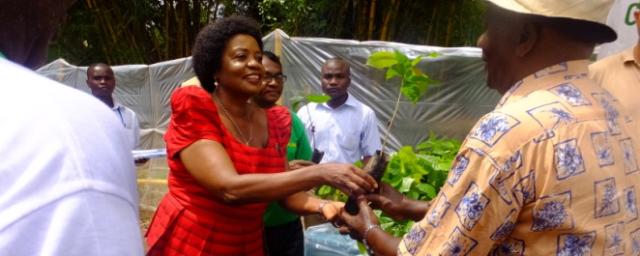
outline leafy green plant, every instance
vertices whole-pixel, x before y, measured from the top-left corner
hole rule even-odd
[[[437,82],[431,79],[428,75],[420,71],[416,66],[422,60],[423,56],[419,55],[415,59],[411,59],[401,52],[397,51],[382,51],[376,52],[369,56],[367,61],[367,65],[382,70],[386,69],[385,79],[389,80],[395,77],[399,77],[401,81],[398,94],[392,116],[389,120],[387,130],[383,140],[382,151],[385,150],[389,134],[397,113],[401,98],[403,95],[408,99],[415,104],[431,85]],[[427,57],[436,57],[438,54],[432,53]]]
[[[416,145],[415,147],[409,146],[402,147],[399,151],[390,155],[390,160],[384,175],[382,181],[389,184],[409,198],[427,201],[432,200],[436,195],[446,180],[448,172],[462,143],[457,139],[438,138],[433,132],[426,140]],[[396,236],[403,236],[411,227],[414,221],[408,221],[397,222],[377,210],[374,211],[379,218],[381,226],[384,230]],[[345,201],[347,196],[334,188],[327,186],[322,186],[315,193],[320,197],[326,199],[341,201]]]
[[[417,200],[430,201],[435,197],[446,180],[450,168],[461,145],[460,141],[453,139],[439,138],[431,133],[427,140],[420,143],[414,147],[406,146],[400,149],[397,153],[393,154],[387,167],[385,174],[382,179],[383,182],[387,183],[408,197]],[[379,211],[375,212],[379,218],[381,226],[384,230],[396,236],[403,236],[411,227],[414,221],[408,221],[396,222]]]

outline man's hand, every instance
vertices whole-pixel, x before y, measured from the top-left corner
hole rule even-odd
[[[145,164],[147,161],[148,163],[149,158],[136,158],[138,159],[134,159],[134,162],[136,166],[139,166]]]
[[[363,240],[363,234],[367,228],[372,224],[379,225],[379,221],[373,211],[369,206],[367,200],[363,197],[358,197],[358,203],[360,210],[357,215],[352,215],[348,213],[343,209],[340,214],[338,222],[342,227],[339,228],[340,233],[344,234],[348,234],[354,239],[359,240]]]
[[[404,210],[404,204],[406,199],[404,195],[403,195],[388,184],[380,181],[379,186],[379,193],[374,193],[365,195],[366,199],[371,202],[371,207],[382,210],[386,214],[395,220],[403,220],[407,219]]]

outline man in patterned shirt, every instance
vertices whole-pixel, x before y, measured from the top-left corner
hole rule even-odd
[[[406,199],[385,186],[382,195],[368,196],[374,204],[395,216],[416,216],[416,209],[422,209],[423,218],[402,238],[395,238],[380,229],[376,218],[364,198],[360,198],[360,213],[354,217],[344,212],[341,219],[350,229],[352,236],[361,239],[378,255],[636,255],[640,254],[640,230],[636,194],[640,188],[640,171],[637,161],[639,139],[628,129],[634,125],[628,114],[608,92],[587,78],[589,58],[596,44],[615,40],[615,31],[600,22],[606,17],[612,2],[604,0],[489,0],[486,18],[486,30],[479,40],[488,74],[487,84],[504,95],[496,109],[483,117],[470,132],[460,150],[445,184],[430,206]]]

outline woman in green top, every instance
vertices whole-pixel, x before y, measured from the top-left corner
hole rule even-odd
[[[269,206],[264,215],[265,233],[265,244],[268,254],[273,256],[278,255],[302,256],[304,253],[304,242],[303,231],[299,216],[281,207],[279,203],[273,202]],[[264,108],[272,107],[280,97],[283,89],[283,85],[286,80],[286,76],[282,72],[282,66],[278,57],[274,53],[264,50],[263,55],[262,63],[265,69],[265,73],[262,90],[255,98],[256,103]],[[291,111],[292,123],[291,136],[287,148],[287,160],[311,160],[312,152],[303,123],[295,113]]]

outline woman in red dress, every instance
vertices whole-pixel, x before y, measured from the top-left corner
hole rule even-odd
[[[202,87],[192,86],[179,88],[173,94],[171,100],[172,113],[171,121],[165,136],[170,171],[168,179],[169,191],[161,201],[146,235],[149,250],[147,255],[264,255],[262,217],[268,202],[279,200],[289,209],[300,214],[320,213],[330,220],[338,213],[341,204],[329,203],[309,195],[305,191],[319,185],[331,185],[346,192],[361,193],[375,189],[375,181],[362,170],[347,164],[326,164],[309,166],[286,172],[286,149],[290,134],[290,116],[288,110],[282,107],[275,107],[264,110],[249,100],[260,91],[264,70],[261,63],[263,45],[257,23],[247,18],[236,16],[219,20],[203,29],[197,37],[193,53],[193,66]]]

